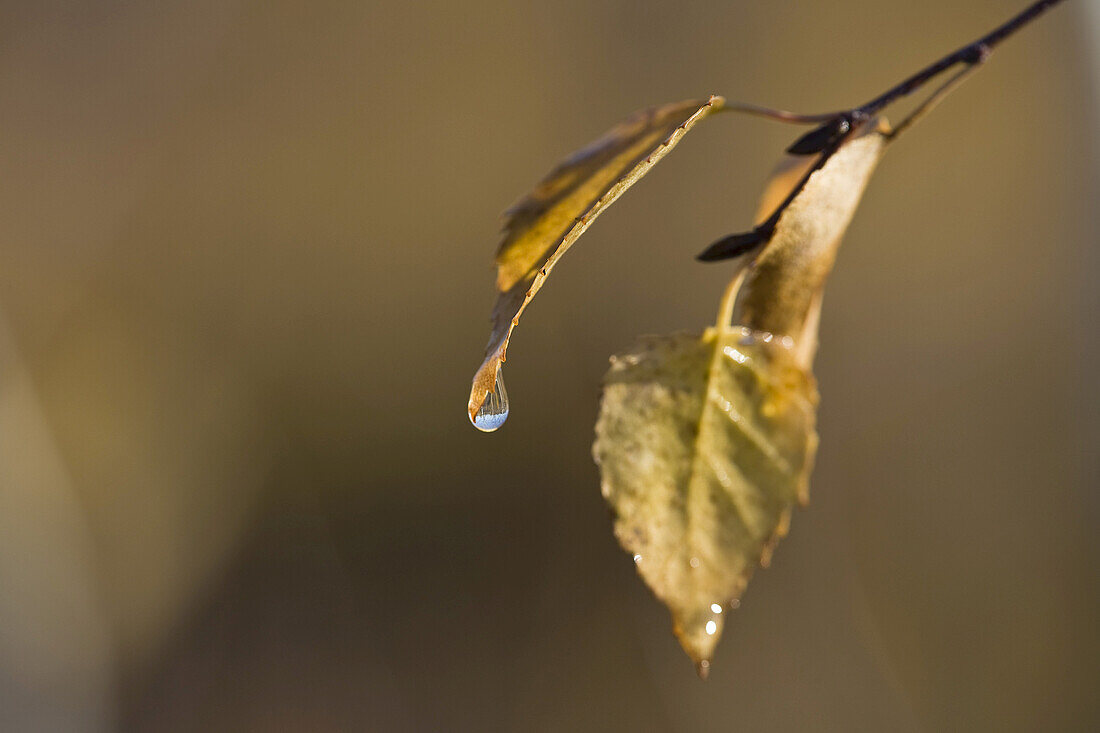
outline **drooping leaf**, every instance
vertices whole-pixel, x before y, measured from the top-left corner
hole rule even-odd
[[[615,534],[649,587],[670,609],[677,638],[704,676],[730,608],[735,608],[756,564],[766,564],[773,544],[786,533],[792,505],[808,499],[808,480],[817,442],[815,430],[817,395],[811,370],[822,290],[839,242],[887,140],[878,126],[868,126],[843,145],[808,181],[779,219],[776,230],[747,273],[739,297],[735,283],[727,296],[718,325],[699,336],[650,337],[626,353],[613,357],[605,383],[593,454],[601,470],[602,490],[615,515]],[[806,158],[782,165],[765,192],[762,210],[769,213],[805,172]]]
[[[685,334],[647,339],[631,350],[614,358],[605,385],[594,453],[601,470],[603,495],[616,512],[615,534],[627,552],[633,554],[641,577],[672,612],[675,634],[704,674],[730,608],[735,606],[755,566],[763,560],[770,545],[784,533],[791,506],[805,494],[816,438],[813,429],[817,396],[811,379],[779,342],[769,344],[740,329],[709,329],[702,337]]]
[[[598,216],[666,154],[697,121],[721,109],[725,100],[713,95],[707,100],[692,100],[650,109],[636,114],[561,163],[529,194],[505,213],[503,239],[496,257],[498,298],[491,316],[491,333],[484,360],[473,379],[468,408],[472,422],[483,429],[496,429],[507,414],[507,402],[500,397],[504,387],[496,387],[510,336],[524,309],[544,282],[556,262]],[[479,424],[479,409],[484,419]]]

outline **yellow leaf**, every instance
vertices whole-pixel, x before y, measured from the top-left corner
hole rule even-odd
[[[666,154],[697,121],[721,109],[725,100],[712,95],[708,100],[679,102],[638,113],[561,163],[532,192],[505,213],[504,236],[496,258],[498,299],[491,315],[492,329],[484,360],[473,379],[468,409],[471,420],[481,429],[493,430],[503,423],[508,408],[500,374],[509,338],[524,309],[544,282],[556,262],[598,216]]]
[[[649,587],[668,606],[679,641],[704,676],[730,609],[735,608],[756,564],[766,564],[773,544],[786,533],[793,504],[808,501],[808,480],[817,443],[815,429],[817,394],[811,368],[822,289],[841,237],[888,139],[875,122],[852,137],[807,182],[780,217],[773,235],[747,273],[737,303],[740,274],[726,294],[717,326],[700,335],[653,336],[613,359],[605,383],[593,451],[602,476],[602,492],[615,514],[615,534]],[[784,163],[766,191],[762,208],[769,214],[805,173]]]
[[[793,362],[793,356],[778,343],[769,344],[742,329],[708,330],[702,337],[686,334],[646,339],[630,351],[613,358],[604,389],[594,454],[602,475],[602,492],[616,514],[615,534],[626,551],[634,556],[639,574],[671,611],[675,633],[702,673],[706,670],[730,609],[734,608],[753,570],[785,527],[791,506],[804,491],[816,440],[813,430],[816,394],[811,378]]]

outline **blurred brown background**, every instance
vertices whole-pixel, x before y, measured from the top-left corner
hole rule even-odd
[[[729,268],[695,263],[695,252],[749,222],[763,177],[797,129],[730,115],[706,123],[590,230],[530,310],[510,350],[511,421],[494,436],[477,434],[464,416],[467,386],[487,339],[497,215],[557,161],[639,107],[711,93],[813,113],[859,103],[1017,12],[1025,1],[524,2],[3,2],[0,36],[0,731],[355,731],[1096,730],[1100,725],[1098,397],[1100,229],[1100,8],[1091,0],[1071,0],[1005,44],[982,70],[885,156],[851,229],[828,291],[819,359],[822,442],[811,500],[729,624],[709,681],[701,684],[612,535],[589,452],[605,358],[643,333],[702,328],[710,321]]]

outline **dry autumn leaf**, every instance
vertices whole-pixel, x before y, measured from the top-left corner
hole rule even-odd
[[[717,326],[700,336],[650,337],[628,352],[614,357],[606,379],[593,452],[602,475],[602,490],[615,515],[615,534],[649,587],[670,609],[677,638],[704,675],[721,634],[726,610],[736,606],[756,564],[766,563],[772,544],[785,533],[793,503],[807,500],[808,479],[817,442],[815,427],[817,396],[811,369],[822,290],[842,236],[887,141],[885,122],[871,121],[849,139],[807,181],[780,216],[772,238],[760,252],[738,292],[740,273],[727,294]],[[807,165],[784,163],[767,188],[761,210],[768,213],[790,192]]]
[[[541,287],[556,262],[600,214],[666,154],[697,121],[723,108],[724,99],[712,95],[708,100],[685,101],[643,111],[624,121],[593,143],[570,156],[504,215],[504,237],[496,256],[498,298],[491,316],[492,329],[484,360],[474,376],[468,406],[470,420],[481,430],[496,430],[507,418],[508,404],[500,374],[510,336],[524,309]]]
[[[702,337],[686,334],[645,339],[632,350],[614,357],[605,383],[594,453],[601,470],[603,495],[616,513],[615,534],[624,548],[633,555],[640,576],[672,612],[674,630],[681,644],[704,674],[723,627],[725,611],[736,605],[746,582],[774,539],[784,533],[791,506],[804,493],[816,438],[813,430],[816,393],[811,379],[778,342],[769,345],[746,329],[710,329]]]

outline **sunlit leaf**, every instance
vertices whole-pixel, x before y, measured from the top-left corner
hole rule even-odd
[[[623,547],[634,556],[640,575],[672,612],[675,632],[684,648],[703,672],[720,635],[728,610],[735,606],[749,577],[776,538],[784,533],[790,508],[804,492],[816,439],[813,429],[816,395],[811,378],[795,364],[793,355],[779,343],[768,344],[739,329],[709,330],[702,337],[686,334],[646,339],[633,349],[614,358],[606,379],[594,453],[601,470],[603,495],[616,511],[615,533]]]
[[[736,282],[727,295],[718,326],[698,336],[651,337],[614,358],[606,379],[593,452],[601,471],[603,494],[615,513],[615,534],[649,587],[669,607],[680,643],[704,675],[729,611],[735,607],[756,565],[766,564],[773,544],[786,533],[792,506],[808,498],[808,479],[817,442],[815,427],[817,395],[811,370],[822,290],[841,238],[887,139],[878,128],[870,125],[843,146],[809,180],[778,221],[776,231],[748,271],[735,308]],[[783,163],[766,190],[761,209],[770,213],[806,171],[804,157],[796,163]]]
[[[721,109],[725,100],[714,95],[708,99],[676,103],[638,113],[560,164],[527,196],[505,213],[504,236],[497,255],[497,288],[499,296],[491,316],[492,329],[484,361],[473,378],[468,408],[471,420],[481,429],[496,429],[507,415],[507,401],[499,396],[504,390],[497,386],[510,335],[524,309],[542,285],[555,264],[598,215],[660,160],[698,120]]]
[[[820,170],[816,170],[779,219],[774,235],[750,268],[743,285],[735,320],[754,329],[792,337],[804,348],[812,349],[816,339],[816,319],[812,317],[835,259],[843,235],[854,214],[869,179],[889,141],[887,123],[882,119],[869,123],[838,150]],[[770,212],[792,187],[804,168],[806,158],[792,157],[783,159],[765,190],[760,210]],[[802,334],[808,326],[811,332]]]

